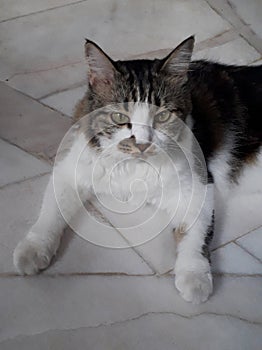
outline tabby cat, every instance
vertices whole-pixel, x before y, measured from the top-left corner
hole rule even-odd
[[[88,67],[88,88],[84,97],[77,105],[75,115],[76,124],[73,142],[67,154],[55,167],[59,180],[54,191],[52,178],[47,186],[39,218],[25,238],[17,246],[14,253],[14,264],[21,274],[34,274],[47,267],[58,248],[66,224],[76,212],[79,206],[74,193],[74,176],[75,158],[82,152],[81,159],[77,168],[77,184],[83,200],[89,199],[93,194],[92,181],[92,169],[97,161],[100,171],[96,186],[96,192],[107,194],[111,185],[120,198],[128,198],[130,181],[138,174],[142,174],[148,187],[147,204],[153,206],[160,193],[151,168],[157,169],[163,183],[164,198],[161,202],[161,210],[172,213],[178,200],[178,182],[171,165],[175,164],[179,180],[182,185],[182,195],[179,200],[179,208],[172,220],[177,246],[177,254],[175,266],[175,284],[180,294],[186,301],[197,303],[205,302],[212,292],[212,279],[208,246],[213,234],[214,216],[214,201],[213,197],[214,185],[224,194],[237,182],[245,166],[255,162],[261,149],[262,139],[262,66],[237,66],[220,64],[203,60],[191,61],[195,37],[189,37],[163,59],[145,60],[114,61],[94,42],[86,40],[85,49]],[[194,159],[196,144],[193,137],[201,147],[207,167],[207,179],[199,170]],[[107,170],[120,161],[126,161],[130,166],[124,166],[114,175],[110,187],[106,178]],[[205,199],[201,207],[197,198],[206,191]],[[192,160],[192,174],[188,173],[188,159]],[[194,199],[191,201],[192,178],[194,178]],[[171,161],[166,161],[162,151],[170,157]],[[190,201],[189,210],[185,209]]]

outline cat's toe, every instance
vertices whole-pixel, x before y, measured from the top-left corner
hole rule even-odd
[[[176,287],[185,301],[197,304],[207,301],[207,300],[212,292],[213,288],[212,277],[211,273],[187,272],[180,272],[176,275],[175,282]]]
[[[37,273],[41,270],[45,269],[50,263],[53,254],[43,242],[32,241],[26,238],[20,242],[15,249],[13,256],[13,261],[16,268],[19,273],[23,275],[32,275]]]

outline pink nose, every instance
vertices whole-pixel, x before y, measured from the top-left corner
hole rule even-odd
[[[135,146],[142,152],[143,152],[148,148],[150,147],[151,143],[147,143],[141,144],[142,143],[138,144],[136,142]]]

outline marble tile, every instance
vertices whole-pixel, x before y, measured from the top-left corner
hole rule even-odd
[[[262,185],[261,181],[262,159],[261,155],[256,165],[250,166],[243,170],[242,176],[239,180],[239,185],[232,189],[228,195],[224,200],[221,200],[220,196],[216,195],[216,228],[214,238],[212,243],[212,247],[215,248],[239,237],[248,232],[253,230],[262,225],[261,211],[262,203]]]
[[[131,274],[151,274],[152,270],[147,265],[132,249],[112,249],[100,247],[90,243],[82,239],[70,230],[67,230],[60,249],[51,267],[44,273],[51,274],[94,273],[111,273],[113,272]],[[32,180],[28,180],[22,183],[12,185],[0,190],[0,219],[2,227],[1,236],[0,255],[0,273],[14,273],[15,271],[12,260],[12,254],[14,249],[17,244],[25,235],[31,226],[35,221],[39,212],[44,190],[46,186],[49,176],[48,175]],[[107,236],[113,232],[116,236],[122,239],[117,231],[109,225],[102,225],[94,220],[90,221],[86,224],[86,229],[98,234]]]
[[[225,0],[206,0],[210,7],[214,9],[221,17],[228,21],[236,30],[243,37],[254,47],[260,52],[262,51],[262,41],[261,36],[259,37],[252,29],[249,23],[248,23],[239,16],[237,9],[231,1]],[[256,1],[259,2],[259,0],[255,0],[249,1],[241,0],[242,4],[245,1],[247,7],[252,1],[252,5],[250,8],[252,13],[254,10],[254,4]],[[259,12],[253,13],[252,17],[257,17]],[[234,3],[238,3],[238,0],[235,0]],[[257,20],[254,20],[254,23],[258,23]]]
[[[262,263],[258,262],[257,260],[247,253],[240,247],[234,243],[231,243],[214,251],[211,256],[212,260],[212,270],[215,272],[224,273],[247,274],[262,274]]]
[[[261,12],[262,14],[262,2],[259,0],[245,1],[247,0],[230,0],[229,2],[238,15],[243,19],[245,23],[249,26],[262,38]]]
[[[148,263],[157,273],[162,274],[174,268],[175,254],[175,242],[171,226],[169,225],[170,217],[164,212],[148,206],[142,206],[136,210],[133,210],[132,204],[123,206],[120,203],[118,207],[115,201],[113,205],[112,199],[107,196],[103,196],[93,203],[121,234],[127,241],[129,245],[134,247],[134,248]]]
[[[190,318],[183,317],[170,313],[149,314],[137,319],[133,319],[129,321],[116,323],[109,326],[103,325],[99,327],[91,328],[86,327],[74,329],[60,330],[51,330],[43,333],[30,336],[19,336],[1,343],[1,350],[12,350],[15,348],[22,350],[27,350],[33,348],[36,343],[39,350],[45,350],[48,342],[49,348],[60,348],[66,350],[74,348],[84,348],[95,350],[122,349],[131,350],[136,349],[139,343],[139,349],[145,349],[156,350],[163,349],[167,350],[180,349],[195,350],[196,346],[202,350],[209,350],[212,343],[212,350],[234,350],[245,349],[260,350],[262,340],[261,325],[250,325],[241,320],[223,316],[201,315]]]
[[[253,65],[262,65],[262,59],[261,59],[259,60],[258,60],[254,62],[253,61]]]
[[[152,4],[150,0],[146,0],[142,3],[137,1],[118,2],[101,0],[99,7],[93,0],[78,3],[71,6],[67,6],[6,22],[0,24],[2,43],[0,74],[0,79],[9,79],[9,84],[14,87],[35,97],[43,96],[56,91],[67,88],[78,82],[82,81],[81,69],[75,68],[70,71],[70,65],[82,62],[83,58],[83,41],[86,36],[100,44],[114,58],[120,58],[149,51],[173,47],[189,35],[196,34],[198,41],[205,40],[221,33],[231,27],[202,0],[188,1],[177,0],[173,1],[165,0]],[[57,67],[69,67],[63,70],[63,76]],[[170,29],[175,22],[175,30]],[[77,76],[81,80],[76,82]]]
[[[211,247],[216,248],[219,246],[236,239],[244,234],[261,226],[262,222],[261,216],[262,196],[259,192],[258,194],[245,194],[233,195],[229,198],[227,203],[224,203],[224,208],[222,203],[219,204],[221,205],[220,212],[217,208],[216,213],[216,227],[214,236]]]
[[[41,102],[57,110],[70,117],[72,117],[74,112],[74,109],[76,104],[84,95],[87,89],[86,85],[55,94],[43,99],[41,99]]]
[[[237,240],[238,245],[239,244],[246,249],[252,254],[262,261],[262,227],[261,227],[256,230],[253,231],[241,238]]]
[[[1,169],[0,174],[0,187],[15,182],[21,181],[26,179],[32,177],[46,173],[50,171],[51,169],[50,165],[43,161],[38,159],[18,148],[0,139],[0,165]]]
[[[162,328],[164,332],[158,340],[164,349],[170,349],[165,344],[171,341],[183,348],[195,348],[194,340],[204,345],[203,349],[210,348],[208,333],[215,336],[215,349],[238,349],[239,341],[254,345],[258,344],[261,340],[261,325],[262,321],[261,300],[261,278],[255,277],[224,277],[215,279],[215,292],[209,301],[201,305],[194,305],[184,302],[174,288],[173,279],[169,277],[130,277],[110,276],[106,277],[96,276],[55,277],[40,276],[28,278],[1,278],[0,298],[1,318],[1,347],[8,349],[12,346],[24,346],[31,343],[30,335],[37,341],[39,336],[40,350],[43,346],[43,337],[46,336],[46,346],[57,342],[55,348],[60,348],[71,329],[71,348],[77,345],[73,330],[91,332],[87,343],[91,349],[97,337],[95,328],[100,335],[100,342],[102,350],[105,342],[108,348],[125,347],[131,335],[137,334],[137,338],[133,338],[131,344],[145,344],[143,348],[148,349],[152,343],[150,339],[156,331],[156,335]],[[108,332],[112,331],[119,340],[113,340]],[[145,330],[140,336],[136,331],[139,327]],[[164,323],[160,329],[157,327],[162,319]],[[57,333],[61,335],[60,340],[56,338]],[[190,327],[190,335],[185,331]],[[146,332],[148,326],[152,333]],[[241,334],[245,331],[245,339]],[[81,333],[74,333],[79,335],[81,340]],[[124,333],[120,336],[122,328]],[[168,326],[167,320],[171,321]]]
[[[61,90],[74,89],[80,85],[85,84],[87,71],[86,63],[83,59],[84,53],[82,59],[75,63],[71,63],[52,65],[51,67],[28,72],[22,72],[14,74],[12,78],[7,80],[6,83],[12,87],[27,94],[28,95],[36,99],[43,99],[47,98],[51,95],[61,93]],[[79,45],[82,49],[83,45],[83,42],[79,42]]]
[[[216,47],[208,48],[198,52],[192,57],[195,59],[204,59],[213,60],[221,63],[242,65],[243,64],[248,64],[254,61],[260,57],[259,53],[243,39],[239,37],[239,38]]]
[[[53,8],[58,6],[62,6],[79,1],[77,0],[47,0],[43,1],[39,0],[22,0],[16,1],[18,0],[1,0],[1,6],[0,21],[11,19],[20,16],[31,14],[38,11],[42,11]]]
[[[14,249],[19,240],[23,238],[25,234],[35,221],[37,217],[38,212],[40,209],[43,193],[48,181],[50,175],[44,175],[37,178],[27,180],[21,183],[10,185],[0,190],[0,219],[2,224],[1,235],[1,243],[8,248],[10,252]],[[10,271],[13,271],[12,261],[12,257],[10,254],[9,264],[5,266],[11,267]],[[1,253],[0,255],[1,263],[0,268],[3,268]],[[6,272],[10,270],[0,271],[2,272]]]
[[[0,82],[0,103],[2,107],[1,109],[0,128],[0,137],[2,137],[31,153],[42,156],[46,158],[52,158],[56,153],[59,143],[71,125],[71,121],[67,118],[63,117],[58,113],[48,108],[15,90]]]

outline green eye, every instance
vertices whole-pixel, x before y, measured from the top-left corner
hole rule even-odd
[[[124,114],[117,112],[115,112],[111,114],[111,117],[114,123],[121,125],[129,123],[129,117]]]
[[[168,121],[171,115],[172,114],[168,111],[166,110],[162,112],[161,112],[155,116],[155,120],[160,123],[162,123]]]

